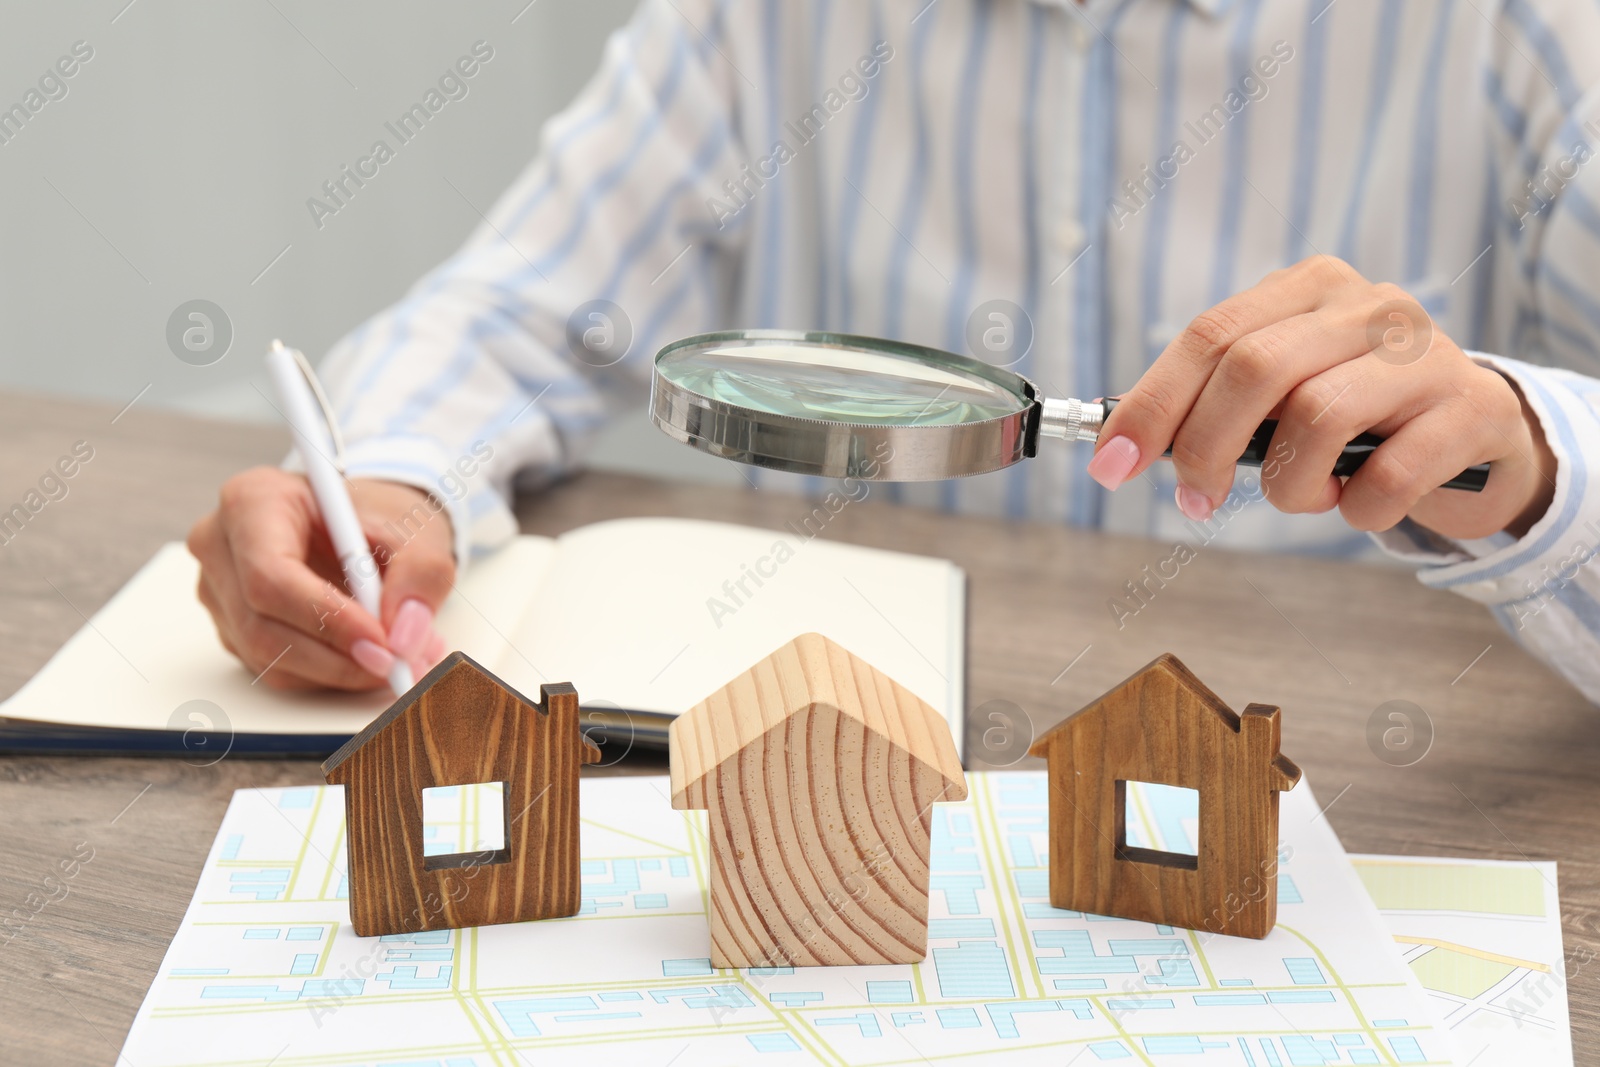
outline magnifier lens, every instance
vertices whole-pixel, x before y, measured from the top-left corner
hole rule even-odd
[[[751,341],[685,349],[663,355],[657,362],[657,372],[674,385],[712,400],[775,415],[879,426],[920,426],[962,424],[1012,415],[1027,408],[1030,402],[1019,390],[954,365],[944,365],[926,356],[782,341]]]

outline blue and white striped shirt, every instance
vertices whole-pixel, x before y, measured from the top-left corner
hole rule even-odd
[[[1600,700],[1600,505],[1600,282],[1600,2],[1564,0],[1090,0],[645,0],[631,23],[611,38],[594,81],[545,128],[541,153],[460,252],[335,349],[324,370],[339,401],[352,474],[397,478],[435,491],[463,484],[446,473],[481,441],[494,459],[449,502],[463,552],[510,536],[509,491],[579,464],[596,429],[617,410],[642,407],[652,352],[677,336],[730,326],[826,329],[887,336],[964,352],[973,311],[995,299],[1021,307],[1033,342],[1013,365],[1055,395],[1096,397],[1131,386],[1190,318],[1275,269],[1322,251],[1408,289],[1452,338],[1521,384],[1561,464],[1554,504],[1526,537],[1456,545],[1406,523],[1378,540],[1422,563],[1422,581],[1483,601],[1522,642]],[[1176,540],[1187,536],[1166,464],[1113,495],[1087,479],[1083,452],[1062,446],[1006,471],[960,481],[888,488],[896,499],[950,509],[1069,522]],[[1330,516],[1286,516],[1259,502],[1233,516],[1216,543],[1354,555],[1371,543]],[[621,309],[608,359],[572,344],[568,321],[596,299]]]

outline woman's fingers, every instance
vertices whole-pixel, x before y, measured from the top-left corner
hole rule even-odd
[[[392,483],[363,482],[355,495],[358,505],[368,517],[367,536],[383,566],[382,620],[387,632],[389,652],[406,659],[416,677],[426,672],[444,654],[429,656],[432,645],[444,643],[434,628],[436,614],[454,587],[456,571],[452,525],[444,504],[435,497],[425,497],[413,488]]]
[[[1442,489],[1425,494],[1408,514],[1413,520],[1448,536],[1466,539],[1486,537],[1503,530],[1520,538],[1544,515],[1554,495],[1557,463],[1538,420],[1514,384],[1491,369],[1473,366],[1474,373],[1451,381],[1446,403],[1458,416],[1458,425],[1472,428],[1485,447],[1461,466],[1489,460],[1490,470],[1486,486],[1481,492],[1469,493]]]
[[[1360,281],[1359,275],[1334,257],[1318,256],[1267,276],[1262,282],[1201,314],[1180,333],[1133,388],[1122,395],[1101,433],[1099,449],[1115,446],[1111,459],[1090,466],[1090,473],[1111,489],[1150,466],[1172,443],[1224,356],[1240,339],[1289,318],[1311,312],[1324,304],[1332,292]]]
[[[1440,384],[1436,377],[1393,366],[1373,357],[1343,362],[1293,387],[1279,406],[1278,425],[1270,452],[1281,460],[1263,470],[1262,489],[1273,506],[1287,513],[1327,511],[1327,478],[1350,441],[1366,430],[1385,434],[1403,424],[1405,418],[1437,402]],[[1466,462],[1449,476],[1472,464]]]
[[[225,571],[215,577],[202,577],[200,595],[202,603],[214,614],[225,645],[261,683],[271,688],[287,690],[323,687],[354,690],[369,690],[384,679],[358,666],[353,660],[298,630],[256,613],[245,600],[236,582],[229,581]]]
[[[358,639],[384,646],[386,636],[378,621],[351,598],[342,587],[317,574],[309,563],[313,538],[321,522],[296,487],[272,486],[267,492],[249,492],[240,499],[224,499],[222,511],[239,594],[250,612],[302,634],[306,638],[347,656]]]
[[[1402,425],[1378,447],[1346,482],[1339,499],[1339,510],[1354,529],[1370,531],[1388,530],[1405,518],[1422,498],[1434,492],[1453,493],[1437,488],[1467,467],[1497,456],[1502,445],[1492,428],[1477,420],[1466,418],[1458,407],[1435,405]]]
[[[1203,522],[1232,488],[1237,457],[1242,454],[1259,424],[1295,390],[1329,370],[1358,359],[1370,351],[1366,328],[1367,310],[1357,301],[1332,302],[1314,311],[1290,317],[1240,338],[1223,356],[1174,437],[1171,454],[1179,484],[1190,492],[1180,495],[1180,503],[1189,517]]]

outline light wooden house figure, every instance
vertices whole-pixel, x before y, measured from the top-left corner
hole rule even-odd
[[[1167,653],[1039,737],[1029,752],[1049,761],[1049,897],[1052,907],[1254,938],[1265,938],[1276,922],[1279,791],[1294,788],[1301,770],[1280,752],[1280,711],[1275,707],[1252,703],[1237,715],[1172,655]],[[1181,787],[1199,792],[1199,822],[1194,855],[1128,846],[1125,800],[1129,781]]]
[[[541,686],[541,703],[535,704],[461,652],[451,654],[322,765],[328,782],[344,786],[350,914],[355,933],[370,936],[575,915],[580,905],[578,774],[580,764],[599,762],[600,751],[581,731],[578,696],[569,683]],[[501,848],[430,856],[424,854],[423,789],[502,783]]]
[[[671,723],[670,762],[673,808],[707,810],[711,845],[710,898],[711,960],[715,967],[910,963],[923,959],[927,946],[930,837],[933,803],[966,799],[968,789],[945,717],[901,685],[821,635],[805,634],[785,645]]]

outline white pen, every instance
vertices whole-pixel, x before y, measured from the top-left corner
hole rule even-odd
[[[332,411],[325,404],[313,370],[302,354],[274,339],[267,355],[267,365],[281,400],[323,520],[355,601],[381,622],[381,579],[362,527],[334,456],[340,451],[335,442]],[[405,659],[397,656],[389,674],[389,684],[397,695],[407,692],[415,682]]]

